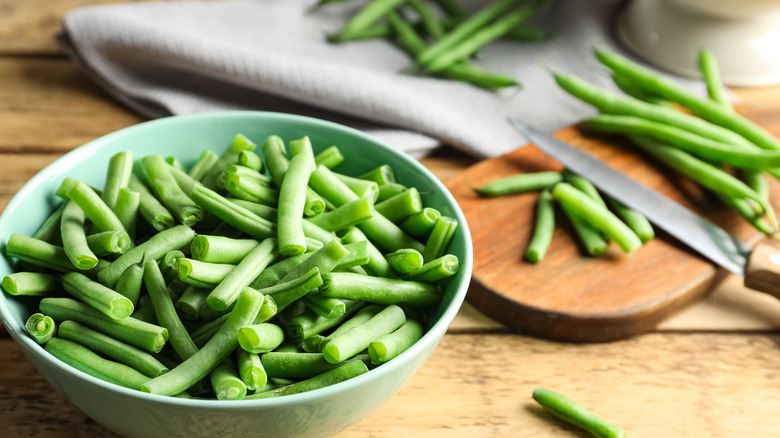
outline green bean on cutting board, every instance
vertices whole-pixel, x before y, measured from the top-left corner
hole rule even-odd
[[[347,160],[336,144],[315,155],[316,138],[304,136],[289,142],[290,160],[284,140],[274,134],[257,143],[238,133],[221,154],[205,151],[190,163],[173,156],[151,155],[134,158],[130,152],[114,154],[108,161],[107,182],[103,190],[66,176],[57,191],[64,200],[33,238],[13,233],[6,243],[6,255],[37,267],[42,272],[14,272],[3,278],[2,287],[10,295],[26,295],[38,301],[38,312],[28,317],[27,332],[47,351],[73,367],[103,380],[154,394],[234,400],[275,397],[328,386],[363,373],[407,349],[425,333],[419,322],[406,319],[407,313],[422,321],[441,300],[446,282],[460,267],[456,256],[447,252],[458,222],[425,205],[418,188],[404,185],[389,165],[378,163],[351,176],[328,170]],[[276,197],[241,199],[237,188],[258,187]],[[287,350],[315,352],[315,356],[276,356]],[[381,186],[401,187],[376,203]]]

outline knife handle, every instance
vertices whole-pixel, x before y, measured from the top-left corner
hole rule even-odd
[[[769,294],[780,299],[780,242],[764,239],[755,245],[748,259],[745,269],[744,283],[746,287]]]

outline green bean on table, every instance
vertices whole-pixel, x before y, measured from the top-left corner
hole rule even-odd
[[[546,410],[559,419],[578,427],[588,432],[595,437],[604,438],[622,438],[626,436],[625,432],[617,426],[597,416],[572,400],[556,392],[541,388],[533,390],[533,398]]]

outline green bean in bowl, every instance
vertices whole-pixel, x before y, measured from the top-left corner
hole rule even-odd
[[[386,401],[424,364],[464,301],[473,263],[469,229],[456,202],[439,180],[416,161],[364,133],[326,121],[280,113],[220,112],[160,119],[117,131],[72,151],[36,175],[19,191],[0,217],[0,238],[6,250],[0,264],[4,292],[0,296],[0,316],[8,332],[51,385],[88,416],[124,437],[208,436],[299,437],[334,435],[362,419]],[[419,262],[399,264],[397,254],[417,255]],[[381,186],[392,185],[395,194],[378,201]]]

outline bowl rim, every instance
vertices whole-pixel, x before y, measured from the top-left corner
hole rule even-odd
[[[0,318],[7,331],[26,355],[33,354],[38,359],[53,365],[59,370],[76,378],[123,396],[155,403],[185,408],[244,408],[283,407],[336,396],[383,377],[413,359],[423,349],[435,346],[446,331],[465,300],[472,273],[473,261],[473,249],[469,227],[459,205],[442,182],[418,161],[407,154],[364,132],[341,124],[311,117],[293,114],[263,111],[217,111],[194,114],[170,116],[138,123],[115,131],[90,141],[70,151],[45,167],[20,188],[0,215],[0,231],[10,226],[8,218],[24,199],[60,167],[70,161],[87,159],[105,144],[119,137],[181,124],[187,124],[206,119],[223,119],[246,118],[262,120],[266,122],[277,120],[292,121],[338,131],[374,145],[397,157],[416,171],[425,175],[453,208],[453,215],[459,224],[457,232],[463,235],[465,252],[460,263],[462,282],[457,288],[452,302],[419,341],[394,359],[363,374],[335,385],[311,391],[266,399],[234,400],[225,400],[171,397],[143,392],[101,380],[66,364],[45,351],[43,347],[24,334],[24,328],[9,314],[6,302],[9,298],[5,292],[0,292]]]

